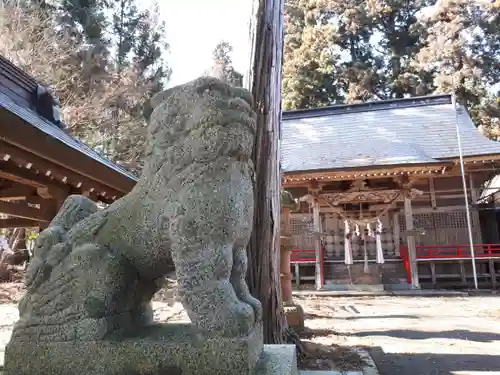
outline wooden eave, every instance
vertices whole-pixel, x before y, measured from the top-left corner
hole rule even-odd
[[[304,185],[312,181],[323,182],[338,181],[360,179],[374,179],[395,177],[405,175],[424,178],[445,173],[447,168],[453,166],[453,163],[445,162],[420,165],[405,165],[369,167],[352,169],[312,171],[292,172],[285,172],[282,181],[284,187],[290,187]]]
[[[63,142],[48,135],[7,110],[0,109],[0,157],[7,160],[11,159],[22,166],[33,171],[38,175],[43,175],[55,181],[63,183],[81,191],[88,191],[95,194],[98,198],[104,201],[114,200],[128,193],[135,186],[136,181],[125,175],[67,145]]]
[[[60,109],[58,102],[50,93],[31,76],[0,55],[0,159],[4,161],[0,166],[0,178],[16,182],[31,188],[49,188],[53,191],[58,189],[72,193],[83,193],[94,199],[108,203],[128,193],[138,180],[131,174],[107,160],[66,134],[57,114]]]
[[[309,183],[311,181],[319,181],[323,182],[360,179],[371,179],[393,177],[403,175],[425,178],[433,176],[451,176],[461,173],[460,166],[460,159],[458,157],[440,160],[438,163],[426,164],[411,164],[387,166],[381,166],[334,170],[303,171],[285,172],[282,179],[283,186],[298,186]],[[464,157],[464,164],[466,171],[479,171],[483,172],[488,171],[492,173],[500,173],[500,154],[485,155]]]
[[[465,166],[466,165],[478,167],[481,165],[496,165],[494,164],[500,165],[500,153],[498,154],[494,154],[474,156],[467,156],[463,158]],[[442,159],[445,161],[451,162],[455,164],[460,164],[460,157],[454,157],[456,158]]]

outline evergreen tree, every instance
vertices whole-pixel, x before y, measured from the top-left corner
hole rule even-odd
[[[340,58],[339,51],[334,48],[335,27],[329,22],[321,3],[316,4],[315,0],[286,0],[285,5],[285,27],[283,81],[283,109],[318,107],[341,101],[342,97],[337,76],[337,64]]]
[[[413,1],[399,0],[372,0],[365,3],[365,8],[371,20],[370,29],[371,36],[376,36],[376,41],[372,40],[367,47],[375,51],[377,64],[372,68],[379,73],[378,99],[402,98],[406,96],[425,95],[433,92],[432,81],[432,75],[415,67],[412,62],[423,47],[426,42],[427,31],[418,18],[418,14],[425,8],[434,4],[436,0],[417,0]]]
[[[469,48],[470,42],[464,32],[469,31],[474,27],[472,10],[470,9],[468,0],[439,1],[432,11],[423,22],[428,31],[426,45],[419,53],[418,60],[422,69],[432,72],[434,79],[433,83],[437,92],[455,92],[463,103],[469,106],[477,104],[485,94],[485,88],[481,66],[476,56],[472,54]]]
[[[286,109],[316,107],[343,102],[347,103],[422,95],[440,92],[455,92],[458,98],[469,110],[475,122],[486,134],[495,139],[500,139],[499,95],[497,91],[500,80],[500,15],[498,1],[488,2],[472,2],[465,0],[368,0],[286,0],[285,13],[286,32],[284,54],[283,104]]]
[[[139,12],[133,0],[120,0],[115,3],[114,25],[113,29],[117,42],[115,68],[120,77],[129,75],[135,81],[135,85],[143,88],[142,92],[130,91],[137,94],[131,97],[130,92],[124,92],[113,104],[116,121],[111,131],[107,138],[115,160],[133,170],[142,169],[142,162],[147,122],[152,111],[150,100],[154,94],[163,90],[165,81],[169,78],[170,71],[163,57],[168,46],[164,38],[165,32],[165,23],[159,20],[159,9],[156,3],[151,9]]]
[[[236,86],[243,86],[243,75],[236,71],[233,66],[231,55],[233,51],[233,47],[226,41],[222,41],[217,44],[212,53],[213,63],[212,67],[207,71],[205,73],[206,75],[213,76],[224,79]]]
[[[78,0],[50,2],[50,6],[41,0],[28,0],[21,7],[18,3],[6,4],[2,11],[4,16],[0,25],[3,33],[0,37],[0,50],[6,50],[14,58],[14,62],[51,87],[60,99],[63,117],[73,135],[81,139],[103,155],[133,171],[139,171],[142,166],[142,156],[145,127],[151,111],[149,100],[156,92],[161,91],[170,71],[164,59],[164,53],[168,47],[165,41],[165,24],[158,19],[158,6],[140,11],[136,0],[115,0],[111,2],[100,0]]]
[[[166,26],[164,22],[160,20],[160,12],[157,2],[149,11],[143,14],[143,22],[139,22],[136,41],[133,48],[133,52],[134,56],[133,61],[139,72],[139,74],[143,82],[148,83],[149,91],[142,110],[142,114],[148,121],[152,111],[150,104],[151,97],[164,89],[164,85],[170,76],[171,71],[169,68],[164,56],[169,47],[165,39],[166,31]]]
[[[323,0],[322,7],[327,10],[328,21],[336,26],[336,33],[334,39],[336,48],[340,50],[342,58],[338,62],[338,75],[341,89],[344,94],[344,102],[350,103],[384,98],[379,91],[382,60],[378,59],[371,44],[374,24],[364,0]]]
[[[437,3],[433,10],[423,22],[428,31],[425,48],[419,53],[418,58],[422,69],[433,73],[435,92],[454,92],[457,96],[458,100],[468,108],[476,125],[486,134],[494,139],[499,139],[499,131],[500,119],[497,100],[498,95],[492,91],[493,85],[499,82],[500,76],[500,56],[498,48],[500,44],[500,27],[498,23],[498,13],[480,2],[472,3],[466,0],[444,0]]]
[[[109,8],[106,0],[61,0],[58,4],[57,8],[60,13],[61,21],[62,21],[71,26],[83,31],[86,43],[93,45],[98,45],[103,42],[105,33],[108,23],[104,12]]]
[[[115,62],[117,71],[120,72],[128,66],[130,62],[130,55],[136,40],[136,31],[144,16],[138,9],[135,0],[115,0],[112,4],[112,35],[115,40],[116,52]]]

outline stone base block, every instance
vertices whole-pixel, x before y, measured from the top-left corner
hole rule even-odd
[[[252,374],[262,353],[263,346],[262,327],[258,327],[248,336],[240,338],[206,338],[190,324],[163,324],[149,327],[133,338],[90,342],[55,342],[51,343],[31,341],[12,342],[7,345],[5,353],[4,375],[209,375],[235,375]]]
[[[328,284],[324,286],[323,290],[330,291],[343,291],[364,292],[384,292],[384,284]]]
[[[303,308],[299,305],[293,304],[287,304],[283,306],[288,325],[297,332],[303,331],[304,327],[304,312]]]
[[[264,348],[261,357],[255,370],[254,375],[298,375],[296,352],[296,348],[295,345],[264,345]],[[234,372],[235,375],[240,374]]]

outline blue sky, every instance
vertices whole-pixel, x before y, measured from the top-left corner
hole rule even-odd
[[[217,43],[222,40],[228,41],[234,48],[232,56],[235,69],[244,74],[249,67],[249,23],[251,12],[252,0],[159,0],[162,19],[166,22],[167,33],[166,38],[170,45],[170,50],[167,59],[173,72],[169,86],[180,84],[200,76],[205,70],[211,66],[212,51]]]

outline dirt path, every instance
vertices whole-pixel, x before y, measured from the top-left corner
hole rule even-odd
[[[333,298],[304,299],[299,302],[304,306],[308,318],[306,325],[323,333],[321,340],[349,346],[363,346],[368,349],[375,361],[382,375],[402,374],[407,375],[477,375],[482,374],[487,375],[500,374],[500,297],[484,297],[452,298],[408,297]]]
[[[353,298],[325,297],[296,299],[306,310],[306,324],[314,333],[314,342],[322,345],[358,346],[365,347],[372,355],[382,375],[500,375],[500,297],[456,297],[442,298],[420,297],[377,297]],[[0,366],[3,362],[3,349],[10,337],[12,327],[18,316],[16,303],[22,292],[21,284],[0,284]],[[187,316],[179,303],[174,303],[168,291],[158,296],[153,304],[156,321],[188,321]]]

